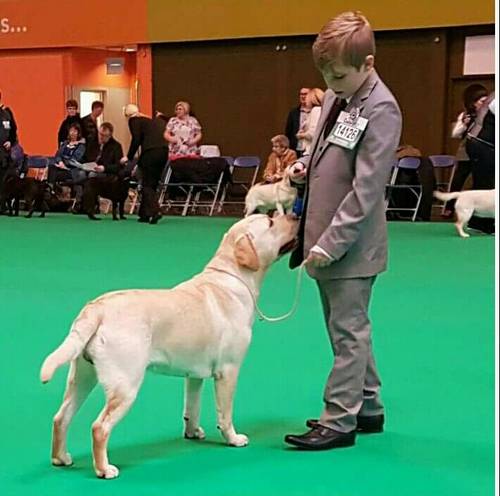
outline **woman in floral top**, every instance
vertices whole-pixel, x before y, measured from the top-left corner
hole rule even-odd
[[[171,159],[181,156],[195,155],[199,155],[199,149],[198,144],[202,138],[201,127],[198,121],[195,117],[190,116],[190,106],[187,102],[179,101],[175,107],[175,117],[170,118],[167,125],[164,137],[169,142],[169,154]]]

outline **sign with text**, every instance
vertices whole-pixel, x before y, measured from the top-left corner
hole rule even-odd
[[[0,48],[31,48],[77,46],[109,46],[140,43],[147,42],[147,0],[105,0],[83,0],[76,2],[65,0],[0,0]]]

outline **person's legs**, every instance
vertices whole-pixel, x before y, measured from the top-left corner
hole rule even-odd
[[[155,149],[146,151],[141,157],[140,162],[142,177],[142,185],[143,189],[141,206],[139,212],[140,220],[145,219],[158,220],[159,212],[158,196],[157,191],[160,179],[167,160],[167,153],[166,149]]]
[[[76,203],[75,208],[76,211],[79,211],[82,201],[84,185],[87,179],[87,173],[81,169],[75,168],[71,170],[71,174],[75,196]]]
[[[421,157],[420,165],[417,172],[419,181],[422,188],[422,197],[418,213],[418,219],[425,221],[430,221],[431,219],[433,198],[433,192],[436,187],[436,181],[432,164],[428,157]]]
[[[363,415],[377,415],[384,412],[379,397],[380,384],[371,351],[371,329],[368,312],[372,288],[375,277],[366,278],[344,279],[318,281],[319,288],[325,312],[325,318],[335,358],[334,365],[327,382],[324,394],[325,407],[320,419],[320,424],[339,432],[350,432],[356,429],[356,418],[366,402]]]
[[[493,148],[474,140],[469,140],[467,146],[467,151],[472,162],[473,190],[487,190],[495,188],[495,154]],[[479,230],[487,234],[493,233],[495,229],[495,223],[494,219],[482,218],[474,216],[469,221],[470,228]]]
[[[452,182],[450,186],[450,192],[454,192],[462,190],[467,179],[472,171],[472,162],[469,160],[465,161],[460,161],[457,163],[455,171]],[[450,213],[454,212],[455,202],[457,200],[451,200],[446,203],[445,207],[445,211],[450,211]]]

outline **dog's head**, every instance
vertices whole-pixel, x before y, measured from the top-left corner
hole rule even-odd
[[[231,245],[233,255],[238,265],[252,271],[265,270],[282,255],[292,250],[295,245],[298,228],[298,219],[291,215],[282,215],[271,218],[266,215],[257,214],[249,216],[235,224],[226,235],[226,239]]]

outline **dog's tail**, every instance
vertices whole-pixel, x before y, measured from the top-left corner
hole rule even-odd
[[[100,304],[97,302],[92,302],[85,306],[73,324],[69,334],[60,346],[46,358],[41,368],[40,377],[42,383],[46,383],[51,380],[56,370],[62,365],[80,356],[87,344],[96,332],[101,322]]]
[[[438,191],[434,191],[433,194],[434,197],[441,201],[447,201],[451,200],[456,199],[460,196],[460,192],[454,192],[446,193]]]

